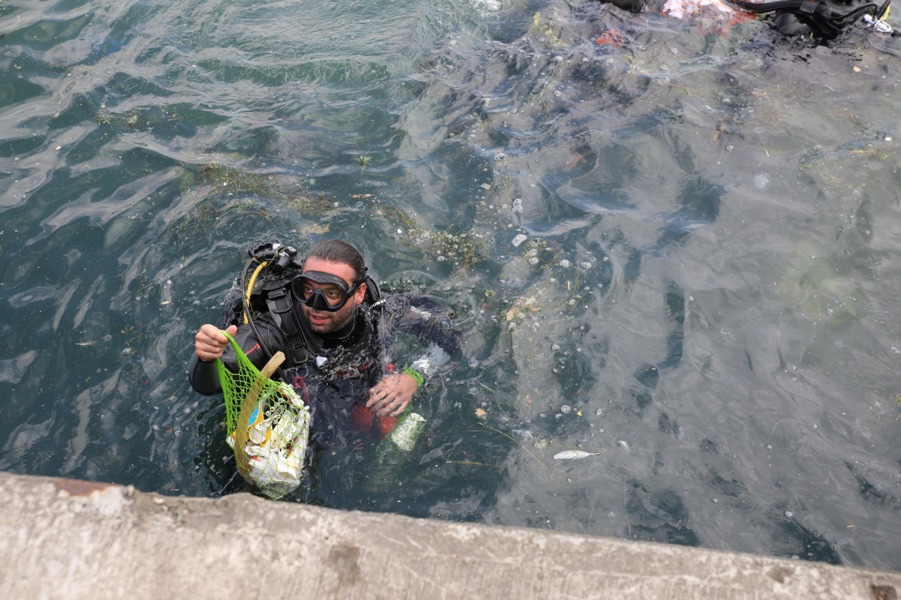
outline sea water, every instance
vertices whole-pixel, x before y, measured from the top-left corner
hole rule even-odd
[[[374,447],[334,447],[311,459],[306,492],[294,501],[681,544],[895,570],[901,568],[901,337],[898,320],[901,279],[898,40],[859,31],[826,47],[777,39],[764,22],[748,21],[726,29],[670,19],[651,11],[634,15],[592,1],[472,2],[465,0],[202,2],[22,1],[0,5],[0,228],[2,328],[0,355],[0,468],[12,472],[117,482],[164,494],[214,497],[244,489],[225,439],[222,401],[192,393],[185,375],[196,328],[217,318],[249,245],[275,238],[304,250],[317,240],[339,236],[359,246],[385,290],[428,294],[455,313],[463,350],[416,398],[416,410],[429,421],[396,490],[374,495],[358,484]],[[398,340],[395,359],[402,366],[422,350],[413,340]]]

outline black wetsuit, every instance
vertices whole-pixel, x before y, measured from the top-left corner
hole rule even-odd
[[[391,355],[396,332],[410,333],[429,343],[429,350],[413,364],[424,377],[447,361],[458,348],[457,335],[446,311],[427,299],[400,295],[387,295],[375,307],[365,304],[359,307],[352,322],[342,331],[326,337],[313,333],[301,311],[295,307],[308,341],[315,347],[309,348],[313,358],[299,361],[289,353],[284,334],[264,315],[255,320],[257,332],[264,338],[265,346],[271,352],[283,351],[288,357],[278,376],[292,385],[310,408],[313,416],[312,441],[318,445],[346,446],[359,431],[371,429],[375,435],[391,425],[391,420],[376,420],[364,405],[370,389],[387,374],[404,369],[408,364],[393,365]],[[193,354],[188,375],[192,386],[200,394],[210,395],[220,393],[221,389],[214,364],[201,361]],[[270,359],[250,325],[240,325],[234,338],[255,365],[260,368]],[[236,369],[234,353],[228,345],[221,360],[231,371]]]

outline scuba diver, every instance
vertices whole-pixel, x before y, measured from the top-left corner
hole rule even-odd
[[[250,258],[226,305],[223,328],[204,323],[195,335],[195,350],[190,362],[189,379],[194,390],[206,396],[222,392],[214,360],[221,357],[223,364],[233,372],[237,367],[234,352],[222,330],[230,334],[258,369],[277,352],[282,351],[287,359],[272,377],[290,384],[312,412],[311,442],[320,446],[346,447],[367,431],[377,439],[387,434],[429,376],[446,363],[458,348],[457,336],[446,310],[426,298],[402,294],[383,294],[368,272],[362,256],[352,245],[340,240],[326,240],[314,245],[303,262],[297,261],[295,248],[271,242],[249,249]],[[395,369],[389,358],[390,342],[395,332],[406,332],[430,343],[425,353],[405,368]]]
[[[850,26],[860,23],[879,33],[895,35],[891,26],[886,20],[890,11],[890,0],[667,0],[659,10],[663,14],[682,19],[689,19],[705,15],[711,15],[727,20],[735,21],[772,13],[771,25],[781,34],[788,36],[810,36],[819,40],[833,40]],[[640,12],[645,6],[645,0],[600,0],[608,1],[618,7],[633,12]]]

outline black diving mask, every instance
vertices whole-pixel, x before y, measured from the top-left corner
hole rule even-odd
[[[340,310],[356,292],[363,280],[358,281],[351,287],[340,277],[328,273],[317,271],[310,271],[303,273],[292,282],[292,291],[295,297],[303,304],[314,310],[333,312]]]

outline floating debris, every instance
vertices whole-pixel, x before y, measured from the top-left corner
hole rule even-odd
[[[583,451],[575,450],[569,450],[567,451],[562,451],[554,455],[553,459],[560,460],[573,460],[582,459],[591,456],[599,455],[601,453],[595,453]]]
[[[506,320],[511,321],[519,316],[523,316],[527,312],[539,312],[541,308],[536,305],[537,297],[533,295],[524,300],[517,298],[514,302],[514,306],[509,309],[506,314]]]

